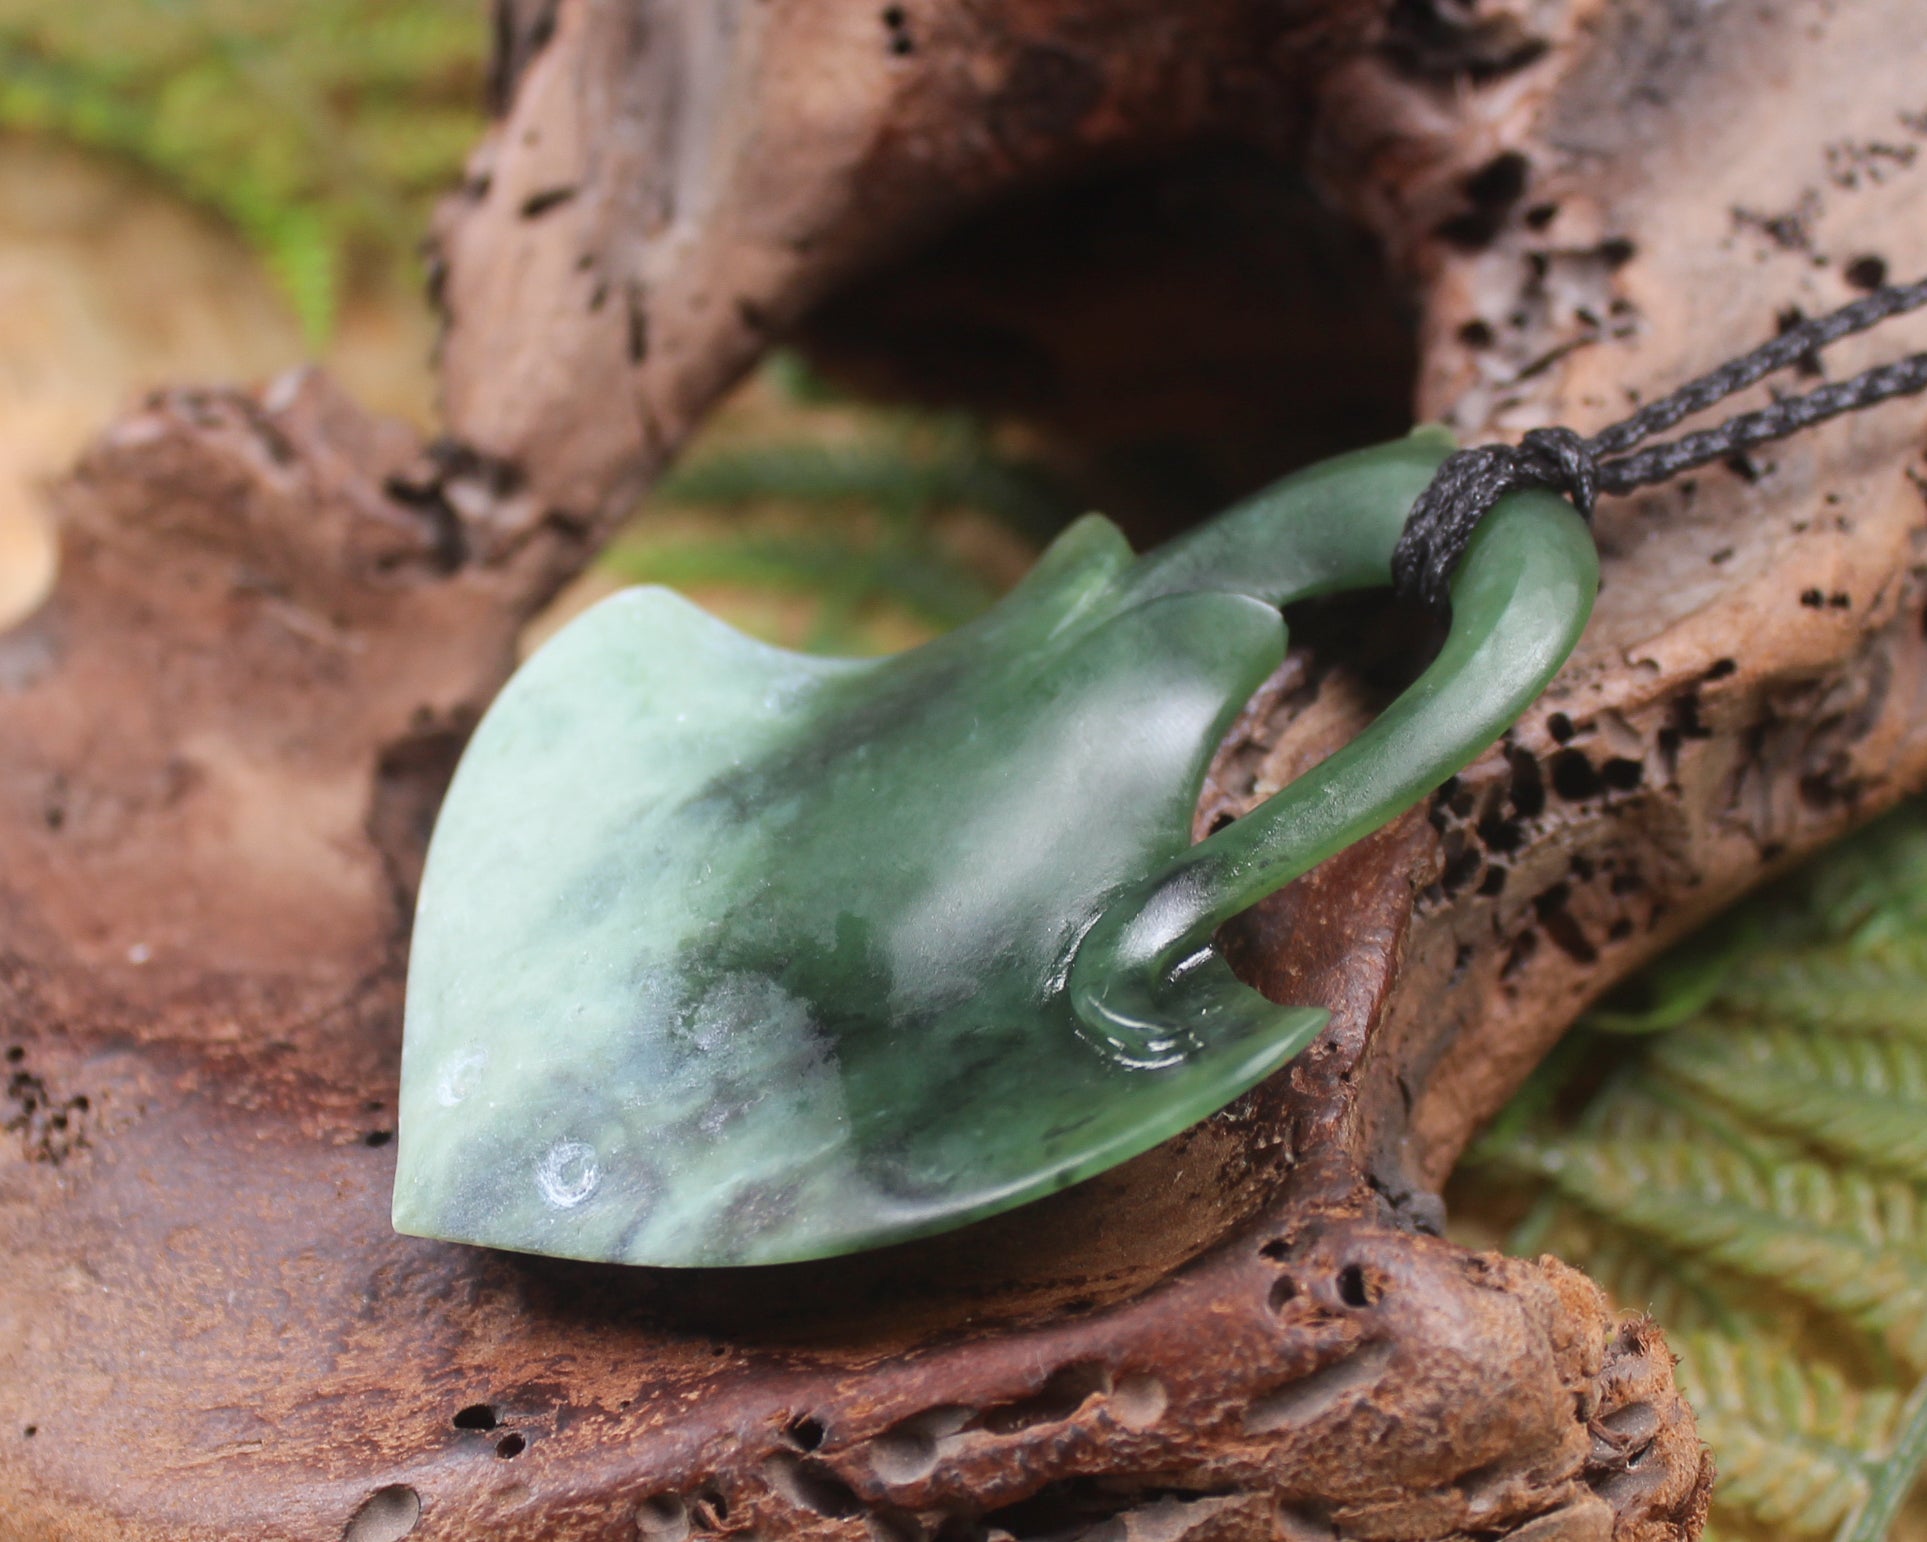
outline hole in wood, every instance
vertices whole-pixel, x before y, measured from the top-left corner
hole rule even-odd
[[[975,1423],[986,1432],[996,1435],[1015,1434],[1039,1425],[1065,1421],[1072,1417],[1089,1398],[1109,1392],[1111,1378],[1108,1369],[1099,1362],[1087,1361],[1070,1364],[1053,1373],[1034,1396],[987,1409]]]
[[[495,1410],[490,1404],[476,1403],[464,1407],[456,1412],[451,1421],[453,1426],[458,1429],[476,1431],[486,1431],[495,1429],[499,1421]]]
[[[1118,1382],[1109,1406],[1113,1416],[1127,1428],[1144,1429],[1156,1424],[1163,1417],[1168,1405],[1168,1393],[1162,1381],[1148,1374],[1127,1376]]]
[[[771,1464],[772,1475],[781,1489],[800,1507],[818,1515],[833,1519],[843,1519],[863,1513],[867,1507],[855,1490],[822,1460],[778,1457]]]
[[[1256,1434],[1309,1424],[1368,1388],[1382,1375],[1389,1352],[1388,1345],[1378,1344],[1368,1346],[1335,1363],[1256,1398],[1247,1409],[1245,1423],[1247,1431]]]
[[[413,1531],[421,1515],[421,1502],[418,1493],[408,1485],[391,1485],[376,1490],[367,1496],[348,1521],[343,1533],[343,1542],[399,1542]]]
[[[679,1495],[659,1495],[645,1499],[638,1506],[635,1517],[637,1533],[642,1542],[686,1542],[692,1533],[687,1505]]]
[[[962,1405],[939,1405],[902,1421],[869,1444],[871,1470],[885,1483],[900,1484],[915,1482],[930,1474],[940,1460],[941,1446],[973,1422],[974,1410]]]

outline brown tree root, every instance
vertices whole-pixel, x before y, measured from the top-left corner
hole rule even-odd
[[[1572,1269],[1472,1253],[1440,1239],[1438,1188],[1462,1146],[1585,1003],[1712,907],[1927,780],[1921,413],[1905,406],[1602,515],[1603,603],[1580,656],[1510,737],[1436,799],[1244,918],[1229,942],[1246,977],[1278,998],[1332,1006],[1325,1038],[1262,1090],[1172,1144],[1047,1203],[930,1243],[818,1266],[704,1275],[590,1268],[394,1238],[386,1223],[405,922],[427,824],[461,739],[506,671],[517,631],[769,333],[817,315],[821,337],[886,372],[897,339],[835,321],[873,285],[910,319],[940,277],[961,318],[1002,317],[990,362],[1077,348],[994,274],[975,290],[929,252],[1022,193],[1234,138],[1304,172],[1385,251],[1385,282],[1419,298],[1419,398],[1472,433],[1559,419],[1585,429],[1750,341],[1779,309],[1838,300],[1878,261],[1918,269],[1927,118],[1902,49],[1905,0],[1852,8],[1530,3],[1470,16],[1430,4],[836,3],[523,0],[503,6],[503,116],[443,234],[450,440],[427,450],[305,377],[252,396],[173,392],[109,431],[66,487],[63,576],[49,606],[0,640],[0,1245],[0,1538],[812,1538],[1669,1542],[1698,1535],[1711,1476],[1656,1328],[1620,1319]],[[1199,820],[1234,814],[1353,730],[1371,693],[1350,647],[1317,628],[1221,754]],[[1102,434],[1101,380],[1072,370],[1030,405],[1081,433]],[[1250,419],[1228,474],[1256,473]],[[1289,380],[1289,327],[1265,341]]]

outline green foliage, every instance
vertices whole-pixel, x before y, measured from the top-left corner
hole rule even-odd
[[[1655,1312],[1680,1357],[1679,1375],[1721,1468],[1713,1526],[1717,1536],[1876,1542],[1887,1534],[1927,1453],[1927,807],[1899,812],[1732,915],[1654,970],[1569,1039],[1472,1155],[1472,1172],[1496,1193],[1523,1183],[1539,1197],[1512,1240],[1517,1251],[1554,1250],[1586,1268],[1625,1305]]]
[[[955,627],[994,602],[1009,575],[996,573],[955,539],[960,517],[1001,532],[1010,548],[1025,558],[1075,513],[1040,472],[1000,451],[980,424],[961,416],[850,406],[790,354],[778,354],[764,372],[764,390],[782,400],[781,423],[713,434],[651,492],[647,516],[604,557],[604,568],[624,578],[682,588],[772,591],[793,596],[812,607],[812,622],[800,638],[776,638],[824,652],[863,653]],[[911,630],[879,639],[878,612],[894,614]],[[694,530],[678,530],[673,517],[681,511],[701,516]]]
[[[1825,1362],[1802,1365],[1783,1350],[1714,1333],[1698,1332],[1673,1335],[1683,1387],[1700,1415],[1702,1434],[1717,1453],[1722,1470],[1721,1505],[1741,1512],[1784,1535],[1825,1535],[1866,1503],[1870,1490],[1867,1453],[1887,1450],[1896,1438],[1902,1410],[1901,1395],[1887,1387],[1859,1390]]]
[[[480,79],[486,39],[484,7],[469,0],[0,0],[0,127],[50,134],[139,163],[175,190],[223,215],[262,255],[285,289],[312,342],[325,341],[351,275],[384,276],[406,260],[425,230],[428,204],[453,178],[480,129]]]

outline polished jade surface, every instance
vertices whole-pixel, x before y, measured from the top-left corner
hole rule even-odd
[[[1235,980],[1211,941],[1216,926],[1425,795],[1503,732],[1558,668],[1585,624],[1597,577],[1591,538],[1570,508],[1548,493],[1513,494],[1485,521],[1455,581],[1452,631],[1437,661],[1358,739],[1244,818],[1193,846],[1189,822],[1213,748],[1285,651],[1281,605],[1320,593],[1384,584],[1404,516],[1451,445],[1424,433],[1294,475],[1178,541],[1138,559],[1101,517],[1070,527],[1017,590],[975,623],[901,656],[856,662],[801,656],[752,641],[660,588],[618,594],[568,626],[514,677],[475,734],[438,820],[421,894],[409,976],[394,1224],[407,1233],[574,1258],[656,1265],[760,1264],[835,1255],[945,1230],[1078,1182],[1206,1118],[1304,1049],[1325,1022],[1320,1009],[1270,1003]]]

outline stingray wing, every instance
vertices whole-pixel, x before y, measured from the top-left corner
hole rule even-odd
[[[475,736],[440,815],[423,887],[410,972],[395,1221],[403,1231],[563,1256],[662,1265],[765,1262],[823,1256],[945,1229],[1098,1172],[1196,1122],[1290,1057],[1323,1019],[1306,1010],[1246,1011],[1159,1068],[1132,1064],[1082,1029],[1063,991],[1075,943],[1114,895],[1181,852],[1207,759],[1238,709],[1282,655],[1283,627],[1275,608],[1225,593],[1126,599],[1127,549],[1108,524],[1087,521],[1065,536],[1028,583],[980,622],[893,660],[824,662],[753,643],[663,590],[618,595],[571,625],[514,678]]]

